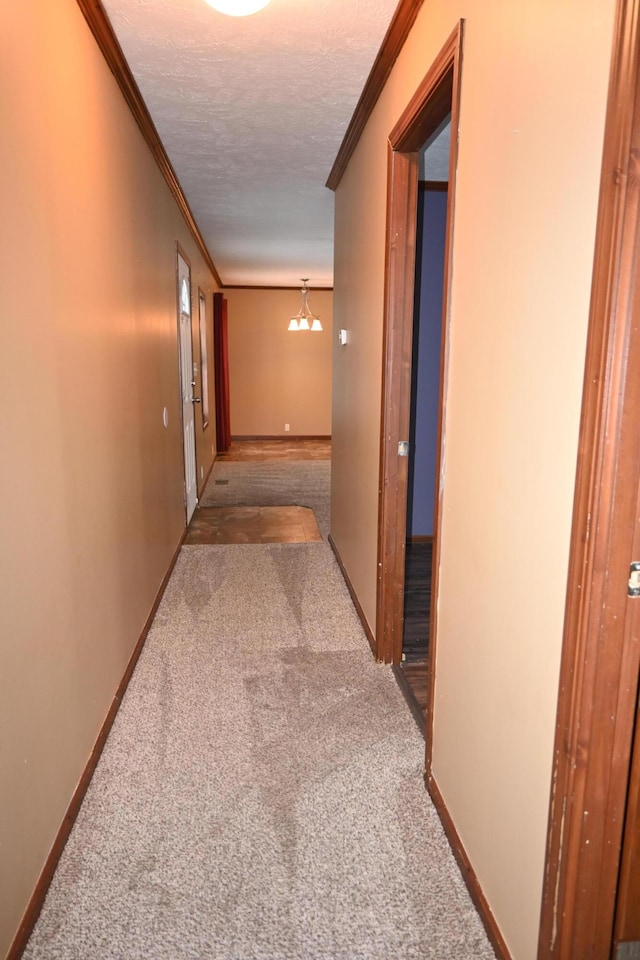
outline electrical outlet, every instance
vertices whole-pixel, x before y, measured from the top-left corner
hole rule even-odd
[[[290,424],[286,423],[285,422],[284,428],[285,432],[289,432],[290,430]]]

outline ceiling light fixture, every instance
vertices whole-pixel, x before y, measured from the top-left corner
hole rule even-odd
[[[205,0],[209,5],[219,12],[230,16],[234,16],[238,17],[251,15],[258,12],[267,6],[270,0]]]
[[[301,289],[302,300],[300,309],[297,315],[291,318],[288,329],[290,331],[310,330],[313,331],[322,331],[322,327],[319,316],[315,315],[310,309],[309,302],[308,278],[301,278],[303,285]]]

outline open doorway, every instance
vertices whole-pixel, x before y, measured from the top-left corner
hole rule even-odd
[[[442,312],[447,213],[451,116],[447,117],[421,150],[417,216],[414,315],[411,366],[411,390],[406,535],[402,661],[394,670],[420,729],[425,730],[428,687],[428,665],[434,537],[436,529],[436,500],[438,448],[438,432],[441,404]]]
[[[412,361],[416,339],[414,335],[417,249],[423,249],[418,227],[419,221],[421,165],[428,150],[445,128],[458,130],[462,26],[460,22],[429,71],[390,134],[386,285],[381,447],[376,654],[379,660],[394,664],[401,683],[405,616],[406,546],[416,505],[410,501],[411,477],[413,470],[413,494],[422,492],[422,481],[416,482],[416,443],[411,452],[411,430],[418,420],[411,410],[417,387],[411,383],[421,364]],[[438,371],[437,410],[431,410],[434,426],[431,443],[432,511],[432,544],[430,596],[427,639],[422,666],[426,698],[426,735],[429,743],[431,690],[433,686],[437,621],[439,503],[441,496],[442,428],[446,386],[448,296],[451,270],[450,258],[457,155],[457,135],[453,135],[447,148],[446,181],[441,260],[442,292],[439,305],[441,325],[435,363]]]

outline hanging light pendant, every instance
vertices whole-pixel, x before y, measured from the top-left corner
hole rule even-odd
[[[322,331],[322,327],[319,316],[315,315],[311,310],[309,306],[309,301],[308,278],[301,278],[303,285],[301,289],[302,302],[299,312],[290,321],[288,331],[299,331],[303,330]]]

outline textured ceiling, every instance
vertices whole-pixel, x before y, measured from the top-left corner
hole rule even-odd
[[[263,11],[246,18],[228,17],[213,10],[202,0],[103,0],[104,6],[224,284],[296,285],[304,275],[316,286],[331,286],[333,273],[333,194],[324,186],[363,87],[397,5],[397,0],[273,0]]]

